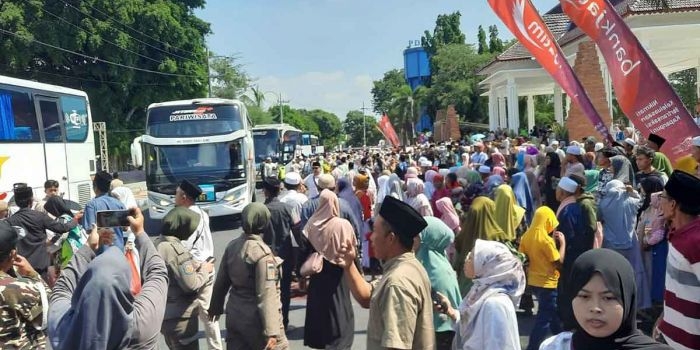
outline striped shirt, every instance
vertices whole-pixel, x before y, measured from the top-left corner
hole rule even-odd
[[[664,307],[663,319],[659,328],[669,345],[676,349],[700,349],[700,248],[700,219],[696,219],[682,228],[671,233],[669,237],[669,250],[665,284]]]

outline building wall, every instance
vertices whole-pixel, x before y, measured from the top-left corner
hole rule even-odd
[[[601,117],[606,126],[610,126],[612,121],[608,106],[607,96],[598,54],[595,44],[591,40],[586,40],[579,43],[576,57],[574,65],[574,71],[587,93],[594,107]],[[602,141],[600,134],[594,129],[593,125],[578,106],[572,103],[567,119],[565,123],[569,133],[569,141],[580,141],[583,137],[593,136],[600,141]]]

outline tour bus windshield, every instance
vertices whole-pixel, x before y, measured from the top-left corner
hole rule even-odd
[[[234,132],[243,128],[240,111],[237,105],[182,105],[178,106],[167,106],[152,108],[148,110],[146,134],[156,137],[193,137],[219,135],[228,134]]]
[[[161,146],[149,144],[144,144],[145,150],[145,168],[149,190],[173,196],[179,183],[185,179],[199,185],[213,185],[216,192],[224,191],[245,183],[246,179],[243,151],[241,145],[241,139],[228,142],[184,145],[169,145]]]
[[[268,129],[266,130],[254,130],[252,133],[254,143],[255,157],[255,162],[259,163],[264,161],[267,156],[275,159],[279,158],[278,150],[279,142],[279,131],[275,129]]]

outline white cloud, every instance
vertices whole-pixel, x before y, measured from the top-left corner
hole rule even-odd
[[[348,111],[361,109],[363,101],[366,107],[371,107],[371,91],[373,79],[369,74],[350,75],[342,71],[330,71],[326,72],[312,71],[289,77],[269,76],[263,76],[256,81],[261,90],[274,92],[276,94],[281,93],[283,100],[289,100],[289,104],[292,108],[321,109],[334,113],[342,120]],[[266,96],[266,106],[274,105],[276,98],[269,92]]]

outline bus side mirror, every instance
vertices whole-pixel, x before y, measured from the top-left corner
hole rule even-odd
[[[136,137],[138,138],[135,138],[130,147],[132,163],[134,167],[139,168],[141,168],[143,164],[143,154],[141,144],[141,137]]]

